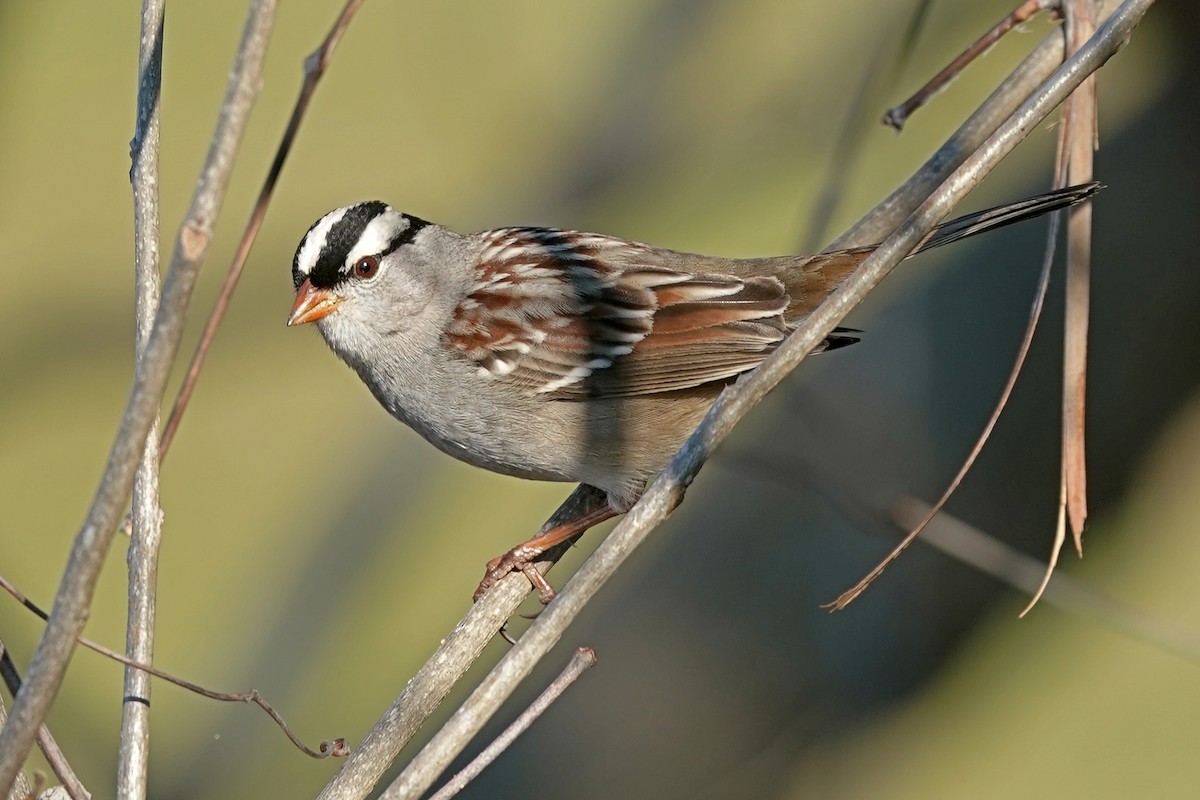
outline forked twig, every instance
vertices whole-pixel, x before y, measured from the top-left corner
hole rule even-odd
[[[907,100],[885,112],[882,122],[898,131],[902,129],[908,118],[930,98],[943,89],[968,65],[991,48],[1008,32],[1044,10],[1058,8],[1062,0],[1027,0],[962,52]]]
[[[830,250],[875,244],[880,241],[912,214],[914,210],[996,130],[1063,62],[1066,49],[1062,29],[1055,29],[1038,45],[964,122],[952,136],[905,182],[825,249]],[[1105,0],[1104,11],[1109,14],[1118,7],[1120,0]]]
[[[589,647],[581,647],[576,650],[567,666],[527,708],[491,743],[439,790],[430,796],[429,800],[449,800],[454,797],[498,757],[579,678],[582,673],[596,664],[596,653]],[[386,800],[387,793],[380,800]]]
[[[1005,385],[989,419],[971,451],[945,491],[924,517],[881,562],[853,587],[824,607],[834,611],[842,610],[861,594],[911,543],[941,510],[968,473],[991,434],[1006,405],[1025,362],[1043,307],[1056,248],[1061,215],[1057,212],[1051,218],[1042,268],[1029,320]],[[1083,487],[1086,477],[1082,457],[1083,447],[1082,412],[1084,363],[1071,366],[1072,348],[1068,346],[1064,354],[1064,386],[1077,388],[1078,397],[1073,399],[1064,391],[1063,503],[1072,497],[1069,486]],[[1093,113],[1084,115],[1095,124],[1094,78],[1090,78],[1064,104],[1057,159],[1055,188],[1063,188],[1077,178],[1091,181],[1091,144],[1095,136],[1095,127],[1081,132],[1089,145],[1086,156],[1066,151],[1072,139],[1070,119],[1077,100]],[[1087,291],[1086,275],[1075,299],[1077,306],[1082,302],[1082,354],[1075,353],[1076,360],[1086,360]],[[1094,19],[1089,18],[1090,26],[1072,25],[1068,15],[1068,32],[1071,37],[1070,48],[1073,53],[1095,29]],[[1054,551],[1045,581],[1021,616],[1027,613],[1040,595],[1057,561],[1057,550],[1061,544],[1063,515],[1059,514]],[[1076,245],[1076,253],[1090,245],[1090,204],[1084,204],[1088,222],[1084,246]],[[1070,170],[1072,159],[1082,163],[1086,157],[1086,170]],[[1080,0],[1091,12],[1090,0]],[[1079,408],[1077,417],[1071,413],[1075,408]],[[1079,99],[1084,92],[1090,99]],[[1076,504],[1086,504],[1081,498]],[[1080,346],[1076,336],[1076,349]]]
[[[47,626],[33,656],[21,693],[16,697],[6,726],[0,733],[0,796],[6,796],[58,691],[77,639],[86,621],[99,573],[131,491],[135,469],[158,409],[183,331],[186,309],[211,238],[241,138],[261,82],[262,66],[278,0],[255,0],[251,4],[235,64],[231,72],[217,127],[189,209],[176,241],[155,324],[95,496],[76,536]]]
[[[254,703],[270,716],[294,745],[304,753],[314,758],[343,757],[350,752],[343,738],[322,741],[315,751],[304,744],[285,722],[281,715],[256,689],[230,693],[212,690],[147,664],[138,661],[81,635],[77,639],[78,643],[95,652],[137,670],[207,698],[224,702],[239,702]],[[7,592],[33,613],[45,622],[50,616],[1,575],[0,588]]]

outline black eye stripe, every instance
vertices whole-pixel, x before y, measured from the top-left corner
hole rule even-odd
[[[400,233],[379,256],[381,258],[391,254],[404,245],[412,242],[419,231],[426,227],[430,224],[426,220],[408,215],[403,215],[408,221],[408,227]]]
[[[370,223],[387,210],[387,205],[379,201],[371,201],[349,207],[341,219],[330,228],[316,262],[307,277],[317,288],[332,288],[341,280],[345,261],[349,253]]]

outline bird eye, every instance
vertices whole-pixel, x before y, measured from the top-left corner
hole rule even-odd
[[[353,267],[353,275],[358,278],[363,279],[367,279],[373,277],[378,271],[380,264],[379,259],[374,256],[367,256],[358,260]]]

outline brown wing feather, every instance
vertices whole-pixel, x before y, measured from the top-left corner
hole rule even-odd
[[[487,232],[477,283],[458,309],[446,335],[450,346],[480,366],[481,372],[510,380],[551,398],[572,399],[599,396],[627,396],[677,390],[729,379],[756,366],[789,332],[782,316],[791,301],[779,279],[763,276],[743,278],[721,274],[693,274],[658,265],[654,249],[600,235],[545,229],[503,229]]]

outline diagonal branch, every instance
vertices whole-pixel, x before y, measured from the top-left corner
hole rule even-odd
[[[214,135],[188,214],[178,234],[155,323],[98,489],[74,543],[47,626],[32,659],[22,691],[14,701],[7,726],[0,733],[0,797],[7,793],[30,748],[39,724],[43,721],[61,684],[76,641],[86,621],[100,568],[110,545],[133,482],[135,468],[159,406],[182,333],[186,309],[213,232],[242,135],[261,82],[262,67],[277,0],[253,0]]]
[[[578,647],[567,666],[528,707],[494,740],[465,767],[435,793],[428,800],[450,800],[458,794],[491,764],[553,704],[586,670],[595,665],[597,659],[594,650],[589,647]]]
[[[910,116],[936,94],[941,91],[971,63],[982,56],[996,44],[1002,37],[1047,8],[1057,8],[1060,0],[1026,0],[1013,11],[962,52],[948,65],[905,101],[885,112],[881,121],[899,132]]]

